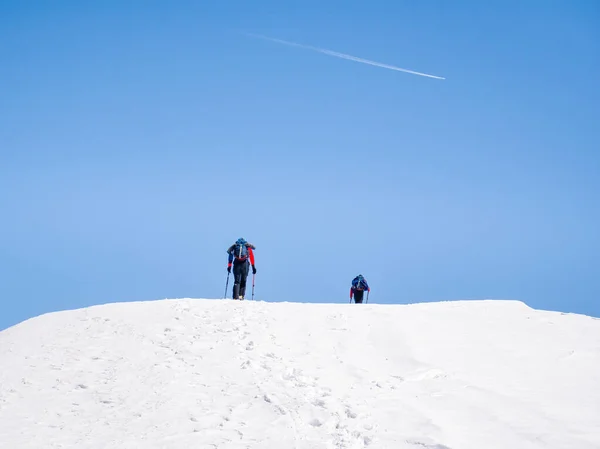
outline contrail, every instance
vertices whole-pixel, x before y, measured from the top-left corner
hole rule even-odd
[[[247,36],[259,38],[286,45],[310,50],[322,53],[328,55],[361,63],[367,64],[392,70],[410,73],[413,74],[438,79],[446,79],[443,77],[437,76],[414,71],[387,64],[377,62],[334,51],[316,47],[305,45],[283,40],[260,35],[249,33],[245,33]]]

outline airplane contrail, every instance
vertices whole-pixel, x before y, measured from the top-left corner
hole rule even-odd
[[[443,77],[427,74],[406,69],[391,65],[365,59],[342,53],[325,49],[292,42],[251,33],[245,33],[247,36],[259,38],[286,45],[311,50],[332,56],[357,62],[371,65],[397,71],[405,72],[426,77],[444,80],[446,78]]]

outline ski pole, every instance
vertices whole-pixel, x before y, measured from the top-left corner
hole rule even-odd
[[[370,290],[369,290],[367,294],[366,304],[367,303],[368,303],[369,296]]]
[[[229,277],[230,273],[228,272],[226,284],[225,291],[223,299],[226,299],[226,294],[228,286]]]
[[[254,300],[254,295],[255,279],[255,275],[253,272],[252,288],[252,300]]]

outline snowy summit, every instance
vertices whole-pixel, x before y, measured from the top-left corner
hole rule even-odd
[[[4,449],[48,448],[99,449],[235,449],[240,448],[296,449],[363,448],[376,449],[600,449],[600,320],[585,316],[533,310],[522,303],[510,301],[470,301],[407,305],[275,303],[186,299],[104,305],[43,315],[0,332],[0,447]]]

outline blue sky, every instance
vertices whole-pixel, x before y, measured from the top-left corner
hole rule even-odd
[[[241,235],[256,245],[256,298],[268,301],[347,302],[350,279],[362,272],[372,286],[370,302],[386,304],[463,299],[516,299],[536,308],[600,315],[600,118],[600,6],[595,2],[510,1],[328,2],[310,0],[296,3],[271,1],[183,2],[104,1],[92,6],[73,1],[21,2],[8,0],[0,4],[0,266],[0,329],[42,313],[110,302],[186,297],[222,298],[226,280],[226,248]],[[438,80],[367,65],[247,36],[245,31],[323,48],[446,78]]]

